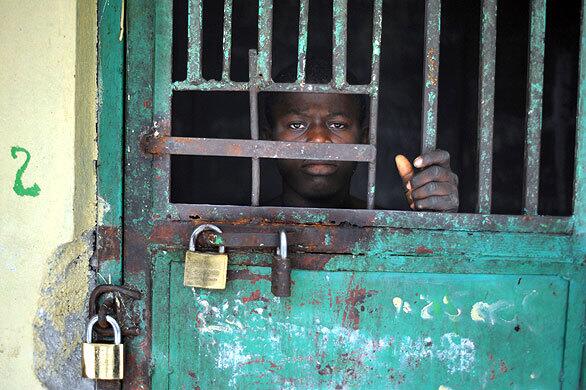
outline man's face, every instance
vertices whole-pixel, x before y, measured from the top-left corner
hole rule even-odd
[[[336,94],[291,93],[280,96],[272,109],[273,126],[271,138],[277,141],[352,144],[362,143],[366,131],[360,125],[360,108],[356,98],[348,95]],[[304,198],[316,200],[326,199],[342,191],[347,191],[355,168],[355,162],[303,160],[278,160],[278,168],[286,184]]]

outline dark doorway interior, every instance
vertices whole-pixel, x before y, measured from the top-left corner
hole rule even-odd
[[[423,21],[424,1],[384,0],[378,145],[377,204],[386,209],[406,209],[401,183],[394,167],[393,157],[400,152],[413,160],[419,153],[423,52]],[[576,0],[548,2],[539,213],[546,215],[571,215],[573,186],[580,6]],[[480,2],[451,1],[442,1],[442,21],[438,121],[438,147],[449,151],[452,157],[452,168],[460,176],[461,212],[474,212],[477,193],[476,131],[477,125]],[[521,214],[529,1],[500,1],[498,7],[493,195],[493,213]],[[194,203],[246,205],[250,203],[250,159],[172,156],[171,201],[175,203]],[[224,138],[250,138],[248,97],[246,93],[178,93],[173,98],[173,135]],[[372,0],[349,0],[349,67],[361,83],[367,83],[370,73]],[[248,49],[257,47],[257,0],[234,1],[231,77],[238,82],[248,79]],[[273,76],[296,60],[299,5],[294,2],[274,2]],[[219,79],[221,75],[221,47],[223,2],[208,0],[204,2],[203,74],[207,79]],[[312,0],[310,4],[308,61],[331,61],[332,1]],[[187,0],[174,0],[174,49],[173,78],[182,81],[186,76]],[[266,201],[279,194],[281,182],[273,160],[261,161],[261,199]],[[353,194],[364,199],[366,186],[366,168],[360,166],[353,179]]]

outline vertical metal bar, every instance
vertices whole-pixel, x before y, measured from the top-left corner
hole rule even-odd
[[[232,30],[232,20],[233,0],[224,0],[224,9],[223,32],[223,54],[222,77],[222,81],[230,81],[231,52]]]
[[[382,29],[382,10],[383,0],[375,0],[373,12],[373,27],[372,50],[372,55],[370,91],[370,107],[369,130],[369,143],[376,147],[377,143],[378,98],[378,87],[380,71],[380,52]],[[374,162],[369,163],[368,174],[367,203],[367,208],[372,210],[375,206],[376,182],[376,158]]]
[[[525,145],[525,162],[523,212],[528,215],[537,215],[538,209],[539,176],[540,160],[540,152],[542,116],[543,76],[544,64],[546,13],[546,0],[532,0],[530,6],[530,25],[527,90],[526,136]]]
[[[422,109],[422,153],[435,149],[436,145],[437,131],[437,112],[440,45],[441,15],[441,0],[427,0],[425,8],[425,32],[424,63],[424,85]]]
[[[257,53],[253,48],[249,52],[249,95],[250,113],[251,135],[251,140],[258,140],[259,138],[258,98],[258,73],[257,62],[258,58]],[[260,162],[259,158],[252,158],[252,179],[251,202],[252,206],[259,206],[260,190]]]
[[[493,140],[494,106],[495,80],[497,12],[497,0],[482,0],[481,21],[479,87],[478,145],[478,190],[477,213],[490,213],[491,209],[492,191]]]
[[[300,0],[299,26],[298,47],[297,81],[298,83],[302,83],[305,79],[306,57],[307,50],[308,28],[308,22],[309,0]]]
[[[259,0],[258,36],[258,72],[265,83],[269,83],[272,79],[271,75],[272,67],[272,32],[273,10],[273,0]]]
[[[573,210],[575,225],[575,234],[579,234],[583,238],[586,234],[586,0],[582,0],[582,11],[580,41],[579,74],[578,102],[577,107],[577,127],[575,153],[575,170],[574,189]],[[583,240],[578,242],[586,243]]]
[[[161,136],[171,136],[171,101],[173,93],[172,84],[172,36],[169,32],[173,30],[173,0],[160,0],[155,2],[154,82],[153,95],[153,116],[152,126],[153,132]],[[156,194],[170,194],[170,156],[162,156],[152,160],[153,167],[151,183]],[[162,215],[167,213],[172,206],[169,205],[169,196],[161,196],[153,199],[153,209]]]
[[[202,35],[202,4],[203,0],[189,0],[188,17],[188,55],[187,78],[190,83],[196,83],[200,82],[202,78],[201,57]]]
[[[333,0],[333,49],[332,68],[333,82],[334,86],[338,88],[342,86],[346,83],[347,53],[347,0]]]

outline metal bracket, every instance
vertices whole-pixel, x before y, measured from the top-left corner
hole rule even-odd
[[[132,313],[125,300],[139,300],[143,297],[139,291],[126,287],[106,284],[95,287],[90,295],[89,302],[89,319],[96,315],[99,318],[94,330],[97,334],[104,337],[113,337],[113,332],[105,316],[109,315],[116,319],[121,327],[122,335],[129,337],[140,335],[140,331],[137,326],[125,324]],[[109,294],[100,305],[99,301],[100,297],[105,294]]]

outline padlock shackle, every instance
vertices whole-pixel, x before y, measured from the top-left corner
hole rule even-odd
[[[111,316],[107,315],[105,320],[112,326],[114,335],[114,344],[121,344],[121,330],[119,325],[117,321]],[[86,330],[86,343],[92,343],[92,333],[94,325],[99,321],[99,315],[94,315],[89,321]]]
[[[211,230],[221,234],[222,230],[218,227],[214,225],[210,224],[202,224],[197,227],[192,233],[190,237],[189,244],[189,251],[195,252],[195,242],[199,234],[203,232],[204,231]],[[221,254],[225,253],[225,247],[226,246],[222,245],[219,248],[219,253],[222,253]]]
[[[288,255],[287,248],[288,245],[286,231],[282,229],[279,233],[279,246],[277,250],[277,255],[284,259],[286,259]]]

